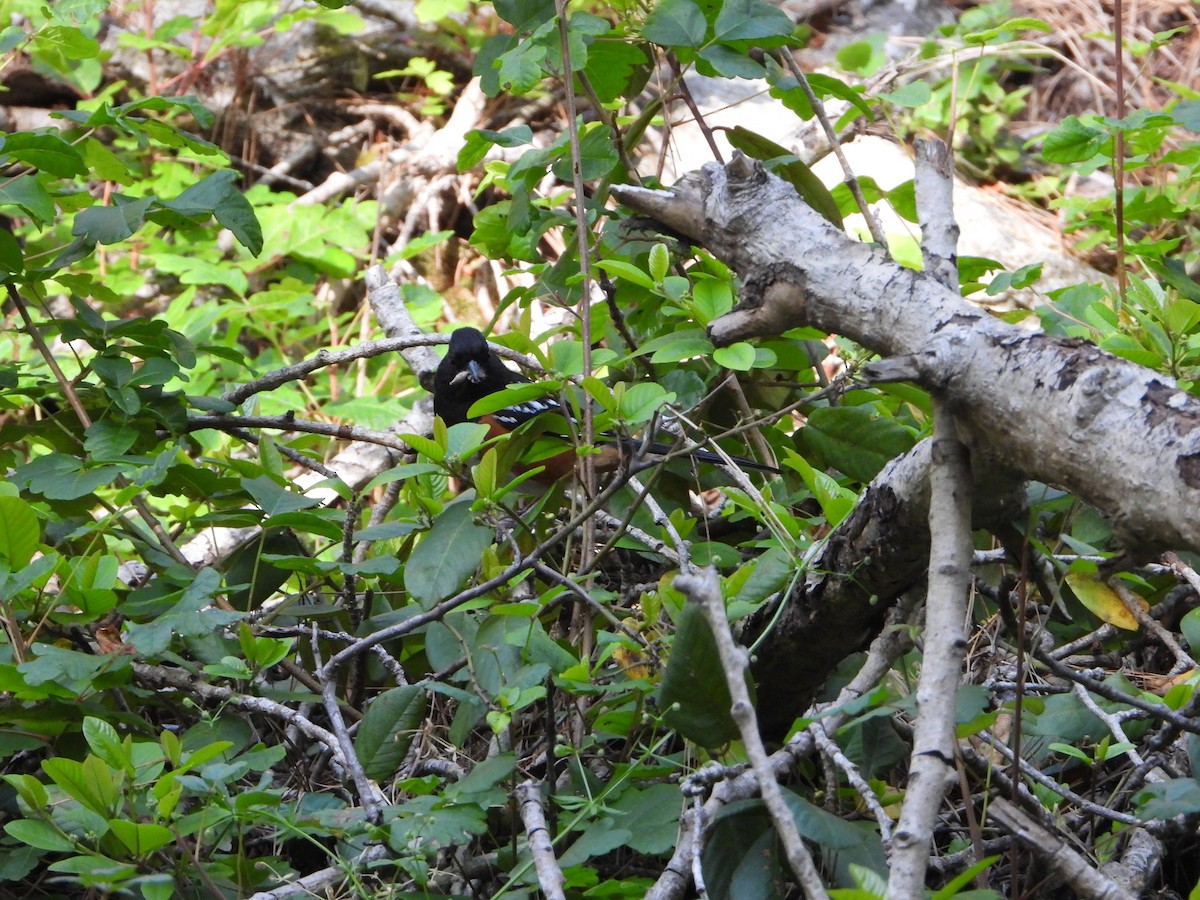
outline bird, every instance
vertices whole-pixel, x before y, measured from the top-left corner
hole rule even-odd
[[[476,402],[499,391],[503,391],[507,385],[531,383],[531,379],[505,366],[489,346],[483,334],[474,327],[460,327],[452,332],[448,351],[436,370],[433,389],[434,411],[449,426],[472,420],[468,412]],[[478,417],[479,421],[489,426],[489,438],[511,431],[543,414],[556,414],[573,421],[574,416],[555,399],[547,397],[523,401]],[[663,443],[605,434],[598,436],[597,471],[610,471],[618,468],[622,460],[638,452],[651,457],[668,455],[676,449]],[[545,469],[535,477],[545,483],[551,483],[575,471],[576,454],[571,447],[561,453],[537,462]],[[728,465],[727,459],[719,454],[697,448],[687,454],[690,458],[723,466]],[[744,457],[730,456],[730,460],[739,467],[775,473],[780,469]]]

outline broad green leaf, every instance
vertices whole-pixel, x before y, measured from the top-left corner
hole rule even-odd
[[[714,26],[714,40],[723,41],[759,40],[772,37],[785,37],[791,35],[795,27],[791,19],[777,7],[761,0],[726,0],[720,6]]]
[[[646,40],[663,46],[686,47],[698,47],[703,43],[707,29],[707,24],[703,13],[698,5],[692,0],[665,0],[655,7],[642,30],[642,37]]]
[[[34,44],[41,52],[57,52],[68,60],[86,60],[95,58],[99,52],[99,44],[93,39],[84,34],[80,29],[66,25],[52,25],[36,31],[33,36]]]
[[[221,576],[214,568],[207,567],[197,572],[193,581],[183,593],[180,599],[168,612],[162,613],[149,622],[127,625],[129,641],[143,656],[158,656],[170,646],[172,636],[177,634],[184,637],[207,635],[241,619],[242,613],[224,610],[212,605],[213,596],[221,589]]]
[[[144,856],[174,841],[174,834],[170,829],[158,824],[133,822],[121,819],[109,819],[108,823],[112,832],[134,856]]]
[[[250,495],[258,507],[268,516],[310,508],[320,505],[320,501],[286,489],[265,474],[254,478],[242,478],[242,486]]]
[[[4,155],[54,175],[66,178],[86,175],[87,171],[83,158],[77,149],[62,138],[58,133],[42,132],[15,132],[5,136],[0,152]]]
[[[1170,779],[1145,786],[1133,798],[1138,814],[1144,818],[1161,819],[1169,819],[1181,815],[1189,815],[1200,811],[1200,783],[1190,777]]]
[[[495,7],[496,12],[502,19],[510,24],[518,31],[532,31],[549,22],[555,14],[555,8],[552,0],[496,0]]]
[[[881,98],[896,105],[909,108],[915,108],[921,106],[929,101],[932,95],[931,89],[928,83],[924,81],[913,81],[894,91],[880,94]]]
[[[404,685],[381,693],[368,706],[355,736],[355,751],[369,778],[379,781],[392,777],[400,766],[425,715],[427,700],[425,688],[414,685]]]
[[[4,824],[4,831],[12,837],[23,843],[41,850],[52,852],[70,852],[76,849],[74,843],[62,832],[45,820],[21,819]]]
[[[607,176],[619,162],[619,155],[614,144],[611,130],[600,122],[582,124],[579,136],[580,154],[578,160],[583,181],[591,181]],[[569,184],[573,180],[569,141],[560,138],[563,156],[554,163],[551,171],[558,177]]]
[[[528,93],[540,83],[544,73],[542,65],[547,52],[545,45],[522,42],[501,56],[497,61],[500,88],[518,96]]]
[[[7,229],[0,229],[0,271],[11,272],[15,274],[25,269],[25,258],[20,250],[20,243],[14,234]]]
[[[36,686],[50,682],[71,690],[84,690],[101,672],[110,668],[114,661],[109,656],[77,651],[47,644],[36,643],[31,646],[34,658],[17,666],[27,686]]]
[[[646,52],[638,44],[611,40],[599,40],[589,46],[585,73],[602,104],[609,103],[620,97],[636,96],[645,85],[651,73],[651,66]]]
[[[726,78],[735,78],[754,79],[761,78],[766,74],[763,66],[746,55],[724,44],[710,44],[700,51],[697,58],[697,70],[710,77],[715,75]]]
[[[629,386],[623,393],[619,402],[619,414],[625,422],[635,425],[649,421],[663,406],[674,402],[676,398],[674,394],[665,390],[662,386],[655,382],[643,382]]]
[[[782,464],[799,472],[806,485],[820,505],[829,523],[836,526],[846,517],[857,502],[857,493],[841,486],[825,472],[816,469],[801,456],[788,448]]]
[[[719,365],[735,371],[748,371],[753,368],[756,357],[755,347],[746,342],[738,342],[729,346],[716,348],[713,353],[713,361]]]
[[[0,560],[7,561],[11,570],[20,570],[29,564],[35,554],[40,539],[41,529],[37,516],[30,504],[21,498],[13,496],[0,496]]]
[[[804,428],[796,436],[797,449],[807,457],[813,458],[818,465],[834,467],[857,481],[867,483],[893,458],[910,449],[917,442],[908,428],[893,420],[879,415],[869,406],[820,407],[811,412]]]
[[[94,206],[84,210],[76,215],[72,227],[72,234],[100,244],[113,244],[131,237],[144,223],[146,214],[154,201],[153,197],[131,200],[114,194],[114,206]]]
[[[606,259],[596,263],[597,267],[610,276],[615,276],[652,291],[656,289],[656,280],[641,269],[627,261],[616,259]]]
[[[561,387],[558,381],[551,380],[508,385],[502,390],[486,396],[475,402],[468,411],[468,416],[475,418],[518,404],[538,400],[545,397],[557,394]],[[487,425],[475,425],[476,428],[483,429],[481,437],[486,438]],[[476,446],[483,442],[480,438]]]
[[[34,776],[27,774],[11,774],[3,776],[3,780],[15,790],[22,801],[32,810],[40,810],[49,806],[49,795],[44,785]]]
[[[42,761],[42,768],[55,784],[69,796],[94,813],[106,818],[115,811],[122,771],[108,767],[97,757],[88,755],[83,762],[62,757],[49,758]]]
[[[1182,617],[1180,624],[1180,629],[1188,644],[1189,649],[1195,654],[1200,652],[1200,607],[1190,611]]]
[[[715,749],[735,739],[739,733],[731,714],[731,698],[715,641],[703,611],[696,603],[686,602],[681,609],[670,655],[657,696],[658,706],[662,711],[664,722],[684,737],[710,750]]]
[[[54,201],[51,194],[35,176],[24,174],[0,180],[0,207],[16,207],[24,211],[40,225],[45,225],[54,220],[56,213]]]
[[[463,146],[459,151],[457,161],[457,171],[461,173],[469,170],[481,163],[493,146],[508,148],[513,148],[529,144],[532,140],[532,131],[528,125],[522,125],[501,131],[478,129],[468,132]]]
[[[1095,128],[1085,125],[1075,116],[1068,116],[1046,135],[1043,140],[1042,156],[1048,162],[1064,164],[1088,160],[1095,156],[1110,138],[1106,133]]]
[[[469,503],[460,501],[447,507],[417,545],[408,560],[404,570],[404,587],[422,605],[429,606],[449,596],[460,588],[466,580],[478,567],[484,551],[492,543],[494,536],[493,530],[475,523]]]
[[[306,556],[305,547],[290,528],[272,527],[265,530],[232,551],[224,562],[224,579],[230,605],[237,609],[247,611],[258,608],[289,580],[291,571],[264,557],[269,556]]]
[[[710,835],[702,851],[704,878],[712,900],[766,900],[780,896],[785,892],[781,861],[778,854],[777,841],[769,816],[759,800],[733,802],[718,812],[711,826]]]
[[[122,741],[113,725],[94,716],[86,716],[84,720],[82,730],[91,752],[114,769],[126,769],[131,774],[132,765]]]

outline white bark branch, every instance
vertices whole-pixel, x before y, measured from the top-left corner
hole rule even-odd
[[[971,306],[930,276],[901,268],[882,251],[851,240],[804,204],[791,186],[739,155],[726,167],[711,164],[684,177],[670,192],[614,185],[616,199],[702,244],[737,270],[747,286],[742,304],[710,325],[710,336],[720,345],[758,335],[776,336],[801,323],[844,335],[885,356],[905,357],[916,380],[928,388],[942,390],[968,432],[976,466],[999,466],[1066,489],[1110,515],[1122,540],[1134,551],[1179,547],[1200,550],[1200,518],[1192,514],[1200,504],[1200,400],[1179,389],[1171,378],[1119,359],[1086,342],[1026,333]]]
[[[966,615],[973,547],[971,541],[971,471],[966,449],[958,438],[956,419],[940,391],[933,398],[933,462],[930,473],[930,551],[924,654],[917,692],[917,713],[909,770],[909,780],[899,824],[893,836],[888,898],[900,900],[922,894],[933,830],[944,795],[954,781],[955,703],[966,647]],[[919,214],[926,242],[923,250],[927,269],[946,287],[957,290],[958,273],[955,261],[957,233],[952,210],[952,174],[948,150],[941,142],[921,141],[917,149],[917,197]]]
[[[761,796],[770,816],[790,867],[806,897],[824,900],[828,896],[808,850],[798,832],[794,818],[784,799],[760,734],[754,708],[746,684],[746,673],[749,663],[747,651],[733,641],[716,571],[710,567],[694,573],[678,575],[674,583],[676,588],[687,596],[687,601],[700,604],[714,637],[732,701],[731,713],[742,737],[743,744],[758,783]]]

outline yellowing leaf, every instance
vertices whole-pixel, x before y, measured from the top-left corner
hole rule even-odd
[[[1084,606],[1103,621],[1123,629],[1135,631],[1139,628],[1138,622],[1117,593],[1105,583],[1086,573],[1078,572],[1066,574],[1066,582]],[[1138,602],[1144,609],[1148,609],[1148,604],[1139,597]]]

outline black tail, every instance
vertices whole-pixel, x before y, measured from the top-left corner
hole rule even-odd
[[[628,439],[622,442],[630,452],[636,452],[640,450],[648,456],[664,456],[674,452],[677,448],[667,444],[658,442],[652,442],[646,445],[635,439]],[[741,468],[780,474],[781,469],[745,457],[729,454],[728,458],[736,467]],[[714,452],[699,449],[688,452],[687,456],[698,461],[709,463],[724,467],[728,465],[726,458]]]

